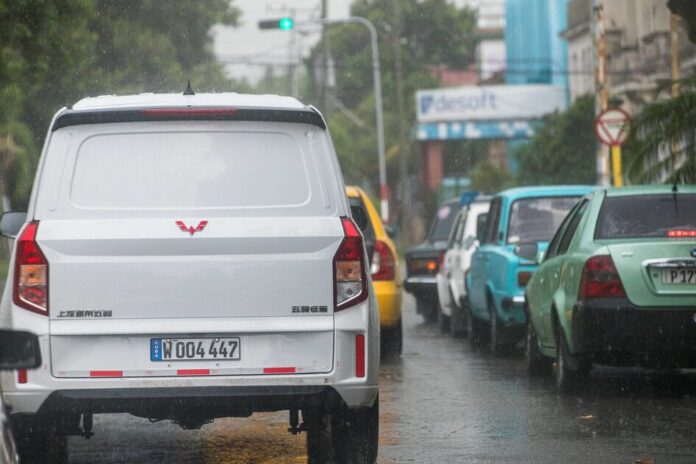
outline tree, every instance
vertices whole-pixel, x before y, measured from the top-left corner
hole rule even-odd
[[[594,100],[592,96],[585,96],[580,98],[564,112],[548,115],[543,118],[541,127],[528,143],[520,147],[516,153],[519,163],[518,182],[523,185],[546,185],[575,183],[580,184],[593,184],[596,178],[595,163],[596,138],[593,130],[594,116]]]
[[[691,41],[696,43],[696,3],[692,0],[668,0],[667,4],[670,10],[675,14],[681,17],[685,21]]]
[[[509,187],[512,182],[512,178],[506,169],[495,166],[487,160],[482,160],[475,166],[470,175],[472,190],[481,192],[494,193]]]
[[[463,69],[474,60],[476,17],[472,10],[455,6],[447,0],[399,0],[401,19],[401,46],[405,116],[408,127],[415,125],[415,90],[422,88],[438,87],[440,84],[430,71],[433,66],[444,64],[454,68]],[[330,26],[329,41],[336,68],[336,97],[340,103],[339,110],[327,116],[342,164],[348,163],[359,168],[358,180],[361,184],[368,182],[377,187],[377,161],[374,128],[374,108],[371,54],[368,34],[363,26],[352,25]],[[394,21],[389,16],[393,0],[353,0],[350,14],[368,18],[375,26],[378,33],[382,86],[384,96],[385,136],[389,179],[394,180],[398,172],[395,162],[400,154],[396,94],[394,38],[391,33]],[[312,50],[309,63],[321,56],[322,42]]]
[[[15,208],[25,207],[42,140],[51,117],[60,108],[88,95],[167,91],[180,91],[189,78],[195,87],[216,90],[233,90],[235,83],[225,78],[221,66],[214,59],[209,32],[214,24],[236,24],[240,12],[227,0],[180,0],[173,2],[150,0],[49,0],[40,2],[25,0],[0,0],[0,100],[4,105],[0,116],[0,151],[5,183],[1,196],[7,195]]]

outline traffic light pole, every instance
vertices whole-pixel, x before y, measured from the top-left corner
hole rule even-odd
[[[382,220],[386,223],[389,218],[388,189],[387,183],[385,149],[383,111],[381,77],[377,32],[373,24],[364,17],[353,17],[334,19],[327,19],[300,21],[296,22],[296,26],[321,24],[322,25],[330,25],[350,23],[361,24],[369,30],[372,55],[373,79],[375,103],[376,132],[378,155],[379,178],[380,188],[380,209]]]

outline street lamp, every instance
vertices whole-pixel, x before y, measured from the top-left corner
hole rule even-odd
[[[372,55],[373,78],[375,101],[375,109],[379,172],[380,192],[380,209],[383,222],[387,222],[389,217],[388,192],[386,169],[384,131],[380,66],[377,33],[373,24],[366,18],[354,16],[340,19],[314,19],[295,22],[293,18],[289,17],[262,20],[257,23],[261,30],[271,29],[290,30],[297,26],[328,25],[351,23],[356,23],[364,26],[369,30]]]

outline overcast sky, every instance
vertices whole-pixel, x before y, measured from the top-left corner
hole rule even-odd
[[[319,17],[321,0],[235,0],[234,4],[242,11],[240,26],[236,28],[219,27],[214,30],[214,50],[219,59],[224,62],[229,76],[235,78],[246,78],[252,82],[257,80],[263,75],[265,63],[277,63],[281,65],[288,62],[288,47],[291,34],[283,31],[258,31],[257,23],[258,19],[283,16],[283,8],[297,8],[297,18],[306,18]],[[336,18],[348,16],[351,0],[329,0],[329,17]],[[300,52],[305,55],[309,49],[319,38],[318,32],[309,34],[296,34]]]

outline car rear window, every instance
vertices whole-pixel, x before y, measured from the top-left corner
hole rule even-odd
[[[181,208],[244,208],[300,206],[308,201],[310,196],[310,185],[304,158],[298,141],[290,135],[278,132],[179,131],[173,132],[124,133],[95,135],[85,140],[78,150],[70,192],[71,201],[75,206],[89,208],[154,209]]]
[[[594,237],[600,239],[637,238],[666,237],[671,230],[696,230],[696,194],[680,194],[662,194],[610,197],[605,198],[600,211]]]
[[[569,211],[580,199],[576,196],[529,198],[517,200],[512,204],[509,217],[507,243],[529,243],[550,241],[556,231]]]
[[[437,241],[448,240],[453,223],[459,209],[453,206],[455,205],[444,205],[439,208],[431,229],[430,237],[430,241]]]

